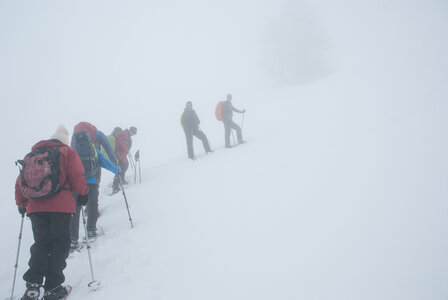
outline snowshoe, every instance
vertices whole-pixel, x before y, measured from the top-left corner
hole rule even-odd
[[[70,253],[76,252],[74,251],[80,252],[83,247],[83,244],[78,242],[77,240],[72,240],[71,243],[70,249]]]
[[[60,300],[67,299],[68,295],[71,293],[72,287],[69,285],[64,286],[60,285],[59,286],[49,291],[46,291],[42,300]]]
[[[87,235],[89,243],[95,242],[98,236],[97,232],[95,231],[88,231]]]
[[[121,189],[117,187],[114,187],[112,191],[112,195],[116,194],[116,193],[120,192]]]
[[[23,300],[35,300],[39,299],[40,293],[41,284],[31,283],[27,282],[26,285],[27,288],[24,294],[20,299]]]

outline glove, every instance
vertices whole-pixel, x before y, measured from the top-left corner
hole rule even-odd
[[[116,175],[121,173],[121,169],[119,165],[118,167],[117,165],[118,171],[119,172],[115,173]]]
[[[247,111],[244,109],[243,108],[242,113],[245,113]]]
[[[84,195],[82,195],[78,194],[77,198],[78,202],[78,205],[83,206],[85,206],[87,204],[88,200],[88,194]]]
[[[18,206],[18,211],[22,217],[23,216],[24,216],[26,212],[26,207],[21,208],[19,207]]]

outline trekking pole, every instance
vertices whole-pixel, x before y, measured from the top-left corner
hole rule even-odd
[[[245,112],[243,112],[242,115],[241,128],[241,132],[243,130],[244,118]]]
[[[140,159],[140,153],[138,149],[137,152],[135,154],[135,158],[136,166],[138,161],[139,173],[139,179],[141,184],[141,176]],[[134,179],[134,183],[136,183],[136,176],[137,170],[135,173]]]
[[[22,238],[23,226],[25,217],[25,213],[22,217],[20,229],[19,235],[18,239],[19,239],[17,252],[15,265],[14,268],[15,268],[14,275],[13,283],[12,287],[11,296],[11,300],[13,300],[14,294],[15,284],[17,271],[18,265],[19,256],[21,243]]]
[[[232,131],[231,132],[234,145],[236,145],[236,140],[235,139],[233,130],[231,128]]]
[[[139,170],[139,183],[143,182],[142,181],[141,174],[141,169],[140,158],[138,162]]]
[[[134,166],[131,154],[129,153],[127,154],[130,165],[133,170],[134,168]]]
[[[94,279],[94,275],[93,270],[91,255],[90,251],[91,247],[88,240],[88,234],[86,226],[86,220],[85,216],[84,207],[81,207],[82,216],[83,220],[83,224],[85,233],[85,240],[86,242],[88,255],[90,268],[92,280],[88,285],[88,287],[94,287],[94,288],[100,285],[102,283],[101,282]]]
[[[123,185],[121,176],[119,176],[120,183],[121,187],[125,202],[129,218],[130,224],[131,224],[131,228],[134,228],[130,212],[128,203],[127,199]]]
[[[135,168],[134,171],[134,184],[136,184],[137,172]],[[137,161],[136,162],[137,164]]]
[[[128,153],[129,160],[132,168],[134,172],[134,183],[135,185],[136,177],[136,172],[137,172],[136,168],[136,164],[132,155],[130,154],[132,153]]]

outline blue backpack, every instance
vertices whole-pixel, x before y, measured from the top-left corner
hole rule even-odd
[[[99,166],[98,155],[94,145],[89,134],[85,131],[79,131],[74,133],[72,137],[72,148],[77,152],[80,157],[85,170],[84,177],[87,178],[91,177],[96,176],[99,170]]]

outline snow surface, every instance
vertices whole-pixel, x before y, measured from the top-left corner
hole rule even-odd
[[[13,200],[13,186],[17,172],[12,162],[26,154],[33,143],[49,137],[61,122],[71,129],[78,121],[89,120],[108,134],[115,126],[137,126],[138,131],[132,151],[141,150],[143,184],[134,184],[130,169],[126,191],[135,228],[131,230],[122,194],[110,196],[112,175],[104,171],[101,185],[99,226],[104,233],[92,247],[94,274],[103,284],[95,292],[87,287],[91,278],[86,250],[71,255],[65,272],[67,282],[73,285],[72,299],[155,299],[162,300],[197,299],[448,299],[448,232],[447,139],[448,7],[445,1],[231,1],[221,2],[195,1],[184,2],[106,1],[67,3],[46,1],[0,2],[0,97],[1,101],[0,120],[4,142],[0,157],[4,171],[0,176],[0,195],[5,204],[0,213],[3,246],[0,251],[0,299],[10,297],[20,219]],[[248,143],[233,149],[223,149],[223,126],[214,119],[214,106],[229,93],[234,94],[234,106],[246,110],[243,133]],[[198,161],[187,160],[184,136],[178,122],[186,100],[192,101],[215,152],[206,156],[198,140],[194,141]],[[29,219],[25,223],[15,296],[21,295],[25,289],[21,276],[26,271],[32,237]],[[241,124],[241,114],[234,119]]]

